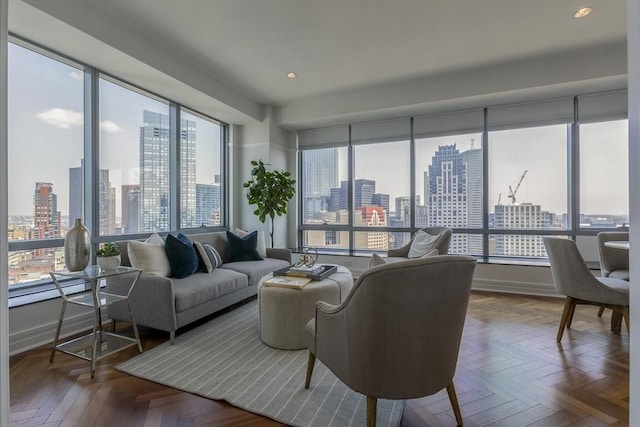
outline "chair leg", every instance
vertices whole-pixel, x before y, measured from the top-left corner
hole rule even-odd
[[[309,387],[316,358],[316,356],[310,351],[309,350],[308,361],[306,376],[304,389],[308,389]]]
[[[446,388],[453,410],[456,420],[458,426],[463,426],[463,421],[462,417],[457,398],[457,396],[453,382],[451,382]]]
[[[597,316],[599,317],[603,317],[602,316],[604,312],[605,308],[604,306],[600,306]]]
[[[572,320],[574,316],[576,306],[575,301],[574,302],[571,307],[567,321],[566,328],[569,329],[571,328]]]
[[[375,427],[376,425],[377,400],[377,398],[369,396],[367,396],[367,427]]]
[[[575,308],[575,300],[571,297],[567,296],[565,301],[564,308],[559,327],[557,334],[557,343],[560,343],[563,335],[564,330],[568,321],[571,310]]]
[[[615,333],[616,334],[620,334],[621,330],[621,326],[623,317],[623,313],[619,310],[614,310],[612,311],[611,320],[611,332]]]
[[[629,309],[630,308],[626,307],[622,309],[622,315],[627,329],[627,333],[631,334],[630,333],[630,326]]]

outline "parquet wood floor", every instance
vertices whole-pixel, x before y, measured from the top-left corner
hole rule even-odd
[[[571,331],[566,331],[561,346],[555,343],[556,330],[562,311],[562,300],[527,296],[473,292],[471,298],[455,381],[465,426],[628,426],[629,386],[629,337],[624,327],[621,336],[609,332],[610,312],[598,319],[596,307],[581,306],[577,307]],[[95,378],[90,379],[89,362],[57,352],[54,363],[48,363],[49,347],[42,347],[10,358],[11,425],[22,426],[276,426],[281,424],[221,402],[209,400],[118,372],[113,367],[138,353],[135,349],[130,349],[98,362]],[[442,391],[435,395],[407,402],[401,427],[434,426],[456,426],[446,392]],[[167,334],[143,328],[141,332],[145,351],[167,340]]]

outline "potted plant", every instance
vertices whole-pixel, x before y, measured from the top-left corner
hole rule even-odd
[[[106,243],[102,244],[96,253],[96,260],[99,267],[103,270],[115,270],[120,265],[121,261],[121,253],[117,245],[111,242]]]
[[[287,213],[287,203],[295,196],[295,179],[291,179],[291,173],[287,171],[267,170],[266,165],[262,160],[257,161],[251,161],[252,168],[251,175],[251,179],[244,183],[243,187],[247,189],[246,196],[250,205],[255,204],[256,208],[254,212],[263,224],[268,216],[271,220],[270,234],[271,240],[271,247],[274,247],[274,219],[276,215],[280,216]]]

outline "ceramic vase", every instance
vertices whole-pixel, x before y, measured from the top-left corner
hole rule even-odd
[[[89,263],[90,259],[90,236],[88,230],[82,223],[81,219],[77,218],[75,222],[74,226],[68,230],[65,239],[64,247],[65,261],[65,265],[68,271],[80,271],[85,269]]]

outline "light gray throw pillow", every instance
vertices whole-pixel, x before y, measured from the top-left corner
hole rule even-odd
[[[439,241],[440,237],[439,235],[432,235],[422,230],[418,230],[414,237],[407,256],[410,259],[423,257],[436,248]]]

